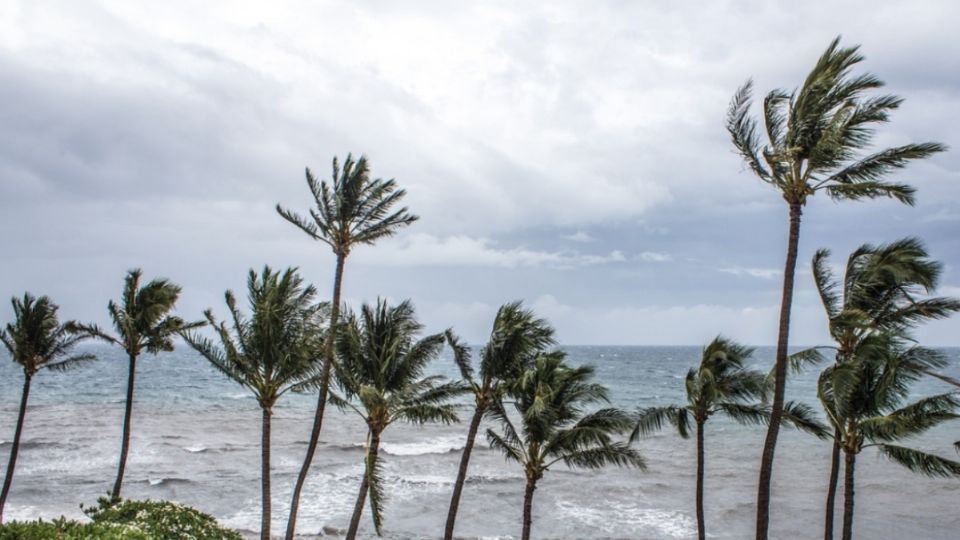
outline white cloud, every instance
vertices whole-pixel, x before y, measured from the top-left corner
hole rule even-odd
[[[499,248],[494,241],[486,238],[475,238],[464,235],[458,235],[441,238],[433,235],[420,233],[411,235],[378,245],[376,249],[359,251],[356,257],[358,262],[373,265],[404,267],[431,266],[462,266],[507,268],[530,267],[546,267],[563,269],[623,262],[627,259],[621,251],[615,250],[605,254],[584,254],[577,251],[544,251],[523,247]]]
[[[576,242],[587,243],[595,241],[595,238],[583,231],[578,231],[572,234],[563,236],[562,238],[568,240]]]
[[[644,251],[637,255],[637,259],[648,262],[667,262],[672,260],[672,256],[670,254],[662,252],[656,252]]]
[[[729,267],[728,267],[717,269],[721,272],[731,274],[737,276],[747,276],[765,279],[772,279],[782,275],[782,271],[774,269],[762,268]]]

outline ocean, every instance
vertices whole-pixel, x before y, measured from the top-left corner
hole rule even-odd
[[[256,402],[243,387],[225,378],[184,345],[175,352],[141,357],[134,410],[132,447],[123,490],[124,497],[177,500],[210,513],[227,526],[249,533],[259,528],[260,416]],[[112,486],[118,453],[127,363],[119,349],[90,345],[100,360],[68,373],[42,372],[35,378],[14,482],[5,513],[7,520],[82,516],[80,504],[91,505]],[[580,471],[554,465],[539,485],[535,496],[533,534],[537,538],[695,539],[695,444],[667,430],[637,443],[650,466],[647,472],[623,469]],[[387,539],[435,538],[441,535],[466,429],[461,425],[391,426],[382,437],[386,501],[384,532]],[[858,459],[855,533],[859,538],[955,540],[960,536],[960,479],[930,479],[913,474],[866,449]],[[706,524],[709,538],[741,539],[752,537],[758,463],[765,427],[739,425],[717,416],[706,425]],[[357,417],[329,407],[314,465],[302,499],[298,530],[303,535],[335,534],[347,527],[360,481],[365,427]],[[565,346],[571,364],[593,363],[597,381],[608,386],[613,404],[626,409],[684,402],[683,375],[699,361],[700,347],[621,347]],[[780,539],[821,538],[830,444],[784,428],[776,456],[771,536]],[[458,538],[519,538],[524,480],[519,465],[506,461],[480,437],[473,455],[457,524]],[[276,406],[273,427],[273,474],[274,534],[283,533],[292,486],[306,448],[316,396],[291,394]],[[7,356],[0,356],[0,467],[6,467],[20,396],[23,375]],[[951,444],[960,438],[960,421],[910,441],[912,445],[957,459]],[[815,372],[791,378],[786,397],[816,405]],[[917,395],[945,392],[953,388],[937,380],[924,380],[916,386]],[[774,348],[759,348],[754,357],[756,367],[766,369],[772,362]],[[432,371],[454,377],[457,369],[446,356],[431,366]],[[946,349],[952,361],[946,373],[960,378],[960,349]],[[361,536],[374,536],[368,509],[362,522]],[[464,399],[463,422],[469,421],[469,403]]]

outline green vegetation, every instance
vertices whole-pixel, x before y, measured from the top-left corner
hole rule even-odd
[[[393,210],[405,195],[405,190],[397,188],[395,180],[371,179],[368,162],[364,155],[355,162],[349,153],[341,170],[337,158],[332,159],[332,184],[318,180],[306,169],[306,180],[317,208],[310,210],[310,220],[277,205],[276,210],[281,216],[307,234],[310,238],[328,244],[336,257],[330,324],[331,331],[325,344],[322,378],[320,382],[317,405],[306,455],[294,488],[285,539],[293,540],[301,494],[318,444],[329,388],[331,370],[334,363],[334,344],[339,321],[342,283],[345,261],[356,245],[371,245],[418,220],[418,216],[409,213],[406,207]]]
[[[884,177],[914,161],[944,151],[947,147],[938,143],[909,144],[864,154],[874,140],[873,126],[888,122],[890,113],[899,107],[903,99],[893,95],[869,96],[869,92],[881,88],[884,84],[871,74],[853,75],[852,69],[864,59],[858,52],[859,47],[839,47],[839,36],[826,49],[799,89],[790,92],[777,88],[766,95],[762,106],[764,143],[759,122],[749,114],[753,83],[749,81],[733,96],[728,113],[727,128],[735,147],[758,178],[776,189],[789,207],[789,230],[776,354],[774,389],[770,421],[761,459],[757,503],[756,540],[768,540],[770,488],[775,451],[784,404],[791,308],[799,240],[802,209],[810,197],[821,191],[835,201],[868,199],[887,197],[912,205],[914,188],[906,184],[885,181]]]
[[[309,388],[318,384],[321,378],[316,355],[325,334],[321,326],[324,305],[315,302],[316,289],[306,285],[292,268],[280,275],[266,266],[259,276],[251,269],[248,279],[248,299],[253,316],[247,319],[239,311],[232,291],[225,292],[225,300],[232,320],[232,330],[223,322],[218,323],[210,309],[205,312],[206,320],[219,337],[220,347],[208,339],[193,333],[184,333],[185,340],[218,370],[253,393],[262,411],[262,504],[261,539],[271,540],[271,500],[270,453],[272,411],[278,399],[288,391]]]

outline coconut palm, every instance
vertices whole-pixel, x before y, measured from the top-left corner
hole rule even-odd
[[[930,260],[922,243],[916,239],[908,238],[880,246],[862,245],[848,257],[842,281],[835,278],[830,269],[828,250],[820,249],[813,258],[812,265],[815,282],[827,315],[829,332],[835,343],[835,364],[842,364],[854,357],[862,347],[873,346],[873,337],[884,332],[908,338],[910,329],[925,321],[945,318],[960,309],[960,302],[951,298],[929,297],[937,285],[943,266]],[[834,434],[830,476],[827,493],[824,534],[825,540],[833,539],[835,499],[840,470],[841,434],[837,430]],[[958,383],[949,377],[919,366],[927,374],[953,384]]]
[[[614,441],[612,436],[630,429],[634,425],[631,415],[615,408],[604,408],[590,412],[585,412],[585,407],[608,402],[605,386],[590,382],[594,371],[592,366],[571,367],[565,363],[565,354],[558,351],[539,355],[510,388],[509,397],[513,402],[508,404],[501,394],[492,399],[490,413],[501,425],[501,434],[489,428],[486,435],[492,447],[501,451],[508,461],[515,461],[523,467],[526,481],[523,510],[522,540],[530,540],[533,496],[538,482],[549,468],[560,461],[570,468],[598,469],[608,465],[647,468],[639,453],[624,441]],[[518,415],[519,427],[514,422],[511,413]]]
[[[335,330],[338,326],[342,283],[346,259],[356,245],[371,245],[420,219],[403,208],[393,209],[405,195],[405,190],[397,188],[395,180],[371,179],[367,157],[361,156],[356,162],[349,153],[341,168],[337,159],[333,159],[331,184],[317,180],[308,168],[306,172],[306,180],[316,205],[316,209],[309,209],[309,219],[277,205],[277,212],[285,219],[303,231],[311,238],[327,244],[332,250],[336,258],[330,320],[331,332],[324,346],[323,376],[320,384],[314,420],[305,458],[294,487],[285,539],[290,540],[294,537],[300,497],[318,444],[329,387],[330,375],[334,359]]]
[[[631,442],[641,436],[660,429],[667,421],[674,426],[681,437],[688,438],[691,425],[695,425],[697,450],[696,510],[698,526],[698,536],[700,540],[705,540],[705,521],[703,504],[705,451],[704,446],[704,426],[711,416],[723,414],[742,424],[760,424],[769,421],[769,406],[755,402],[763,397],[768,388],[767,375],[762,372],[745,368],[744,364],[752,355],[755,350],[719,336],[703,349],[699,367],[688,370],[685,381],[687,404],[647,408],[640,411],[636,426],[631,436]],[[824,429],[813,417],[812,409],[804,405],[790,402],[785,405],[785,418],[797,427],[821,435]]]
[[[83,362],[95,359],[94,355],[87,353],[75,354],[71,351],[80,342],[91,337],[87,332],[73,331],[70,323],[60,324],[57,314],[59,308],[46,295],[37,298],[27,293],[21,299],[13,298],[14,322],[6,324],[6,330],[0,330],[0,339],[8,351],[12,360],[22,368],[24,377],[21,399],[15,432],[0,498],[0,523],[2,523],[3,509],[12,484],[26,412],[32,379],[42,369],[61,371],[69,369]]]
[[[418,424],[433,422],[449,423],[458,421],[454,405],[448,401],[467,390],[461,382],[443,383],[438,376],[423,377],[424,369],[442,350],[447,337],[442,333],[416,338],[423,327],[417,322],[412,304],[405,301],[391,308],[382,300],[374,307],[363,305],[360,316],[348,315],[337,339],[337,381],[343,397],[331,392],[331,401],[358,414],[367,425],[365,470],[347,535],[348,540],[355,539],[368,493],[375,530],[379,536],[382,531],[382,512],[384,497],[381,483],[379,449],[382,436],[386,428],[398,420]]]
[[[202,326],[203,322],[185,322],[181,318],[168,314],[173,310],[182,289],[166,279],[156,279],[141,287],[142,270],[134,269],[127,273],[120,303],[108,302],[108,311],[117,336],[111,336],[95,325],[73,323],[72,328],[92,335],[100,339],[123,348],[128,358],[128,373],[121,447],[117,476],[111,492],[112,499],[120,496],[130,445],[132,415],[137,361],[144,351],[156,355],[162,352],[174,351],[174,339],[180,332]]]
[[[444,540],[452,540],[456,517],[471,455],[480,423],[493,400],[498,396],[530,366],[536,356],[555,343],[553,338],[554,330],[545,320],[536,317],[532,311],[522,309],[522,302],[513,302],[501,306],[496,315],[488,342],[480,351],[479,374],[475,372],[470,362],[469,351],[458,343],[452,335],[450,341],[454,346],[456,361],[463,379],[468,385],[474,396],[475,405],[453,490],[445,528]]]
[[[851,540],[853,523],[855,468],[857,455],[866,448],[876,447],[882,455],[916,473],[934,477],[960,477],[960,462],[896,444],[899,440],[918,435],[949,420],[960,418],[960,393],[950,393],[932,396],[904,405],[913,382],[923,375],[923,370],[943,367],[946,361],[940,353],[917,346],[906,346],[901,338],[888,334],[880,334],[867,337],[852,357],[823,371],[818,382],[818,395],[844,454],[844,509],[842,535],[843,540]]]
[[[870,74],[852,75],[852,69],[863,60],[856,47],[839,47],[839,36],[826,49],[799,89],[793,91],[773,90],[763,99],[763,142],[758,120],[749,114],[753,83],[749,81],[738,90],[731,101],[727,119],[727,129],[734,145],[752,171],[763,181],[779,191],[789,208],[789,229],[779,324],[774,392],[769,426],[763,449],[758,487],[756,540],[766,540],[768,536],[770,485],[775,450],[783,408],[791,307],[802,210],[810,197],[821,191],[836,201],[888,197],[912,206],[914,189],[906,184],[885,181],[885,176],[911,162],[945,150],[945,146],[938,143],[909,144],[866,154],[862,153],[873,142],[873,126],[889,121],[889,113],[902,104],[902,99],[892,95],[869,96],[870,92],[884,86],[880,80]]]
[[[305,285],[294,269],[288,269],[281,274],[265,267],[259,276],[251,269],[248,279],[248,299],[252,315],[248,318],[239,311],[234,293],[226,290],[225,299],[230,315],[230,325],[216,320],[211,310],[205,312],[206,321],[213,327],[220,344],[190,331],[183,338],[218,370],[253,393],[262,411],[261,466],[262,507],[261,540],[269,540],[271,529],[271,486],[270,475],[272,411],[279,398],[289,391],[309,388],[319,382],[321,375],[317,354],[324,336],[321,325],[324,305],[315,302],[316,290],[313,286]]]

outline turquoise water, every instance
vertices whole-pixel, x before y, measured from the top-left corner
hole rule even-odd
[[[126,476],[125,497],[174,499],[205,509],[232,527],[254,531],[259,525],[259,413],[255,402],[243,388],[223,377],[192,352],[182,347],[177,352],[142,359],[138,373],[132,452]],[[114,348],[93,346],[101,360],[66,374],[42,373],[35,379],[14,486],[5,515],[17,519],[80,515],[79,503],[91,504],[110,488],[116,463],[126,374],[126,359]],[[541,538],[694,538],[695,530],[693,504],[694,444],[666,431],[637,443],[649,462],[650,470],[569,471],[562,467],[549,471],[536,493],[534,534]],[[415,427],[398,424],[384,435],[385,475],[389,499],[385,520],[386,538],[433,538],[441,530],[465,432],[465,425]],[[960,528],[960,481],[917,477],[867,451],[859,461],[856,530],[861,538],[955,539]],[[736,539],[751,536],[757,464],[764,430],[714,418],[707,426],[706,521],[710,537]],[[609,387],[613,404],[627,409],[683,402],[683,374],[699,361],[699,347],[576,347],[565,347],[571,362],[596,365],[598,381]],[[309,535],[346,527],[358,487],[365,430],[356,418],[332,409],[303,501],[299,531]],[[820,534],[830,446],[810,437],[785,430],[778,448],[775,478],[773,533],[776,538],[817,538]],[[465,537],[519,537],[523,479],[519,468],[486,447],[474,452],[457,531]],[[274,425],[274,533],[282,532],[291,487],[304,451],[316,398],[294,394],[279,404]],[[1,357],[0,368],[0,467],[6,466],[23,376],[9,358]],[[954,457],[951,444],[960,438],[960,422],[911,442],[916,446]],[[816,405],[814,372],[791,379],[787,397]],[[950,391],[951,386],[927,379],[915,387],[918,395]],[[759,348],[755,356],[756,367],[766,369],[772,362],[773,348]],[[960,349],[947,349],[952,362],[946,373],[960,378]],[[435,372],[455,377],[454,364],[446,357],[431,366]],[[373,534],[367,518],[363,531]]]

